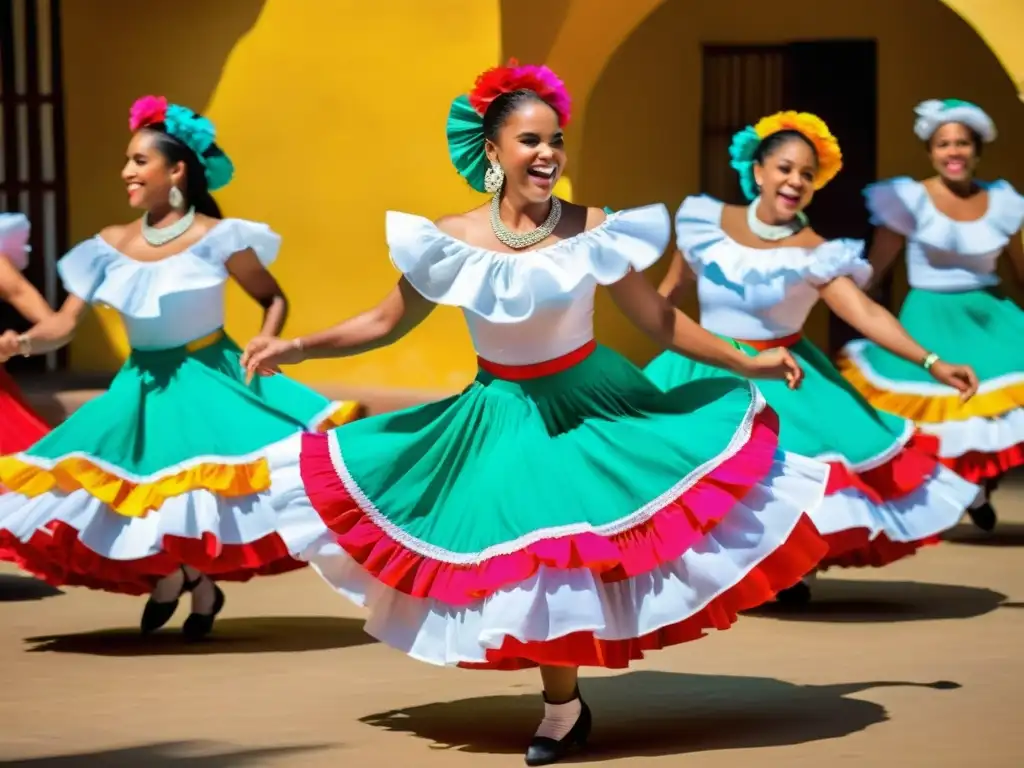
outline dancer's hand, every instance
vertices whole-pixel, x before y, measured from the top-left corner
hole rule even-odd
[[[3,363],[18,354],[20,350],[19,340],[19,334],[11,329],[0,334],[0,363]]]
[[[976,394],[979,384],[976,374],[970,366],[946,363],[940,360],[935,362],[930,368],[929,373],[939,382],[957,389],[960,393],[961,402],[965,402]]]
[[[241,363],[247,374],[247,382],[251,380],[254,375],[268,376],[279,372],[279,366],[285,364],[293,364],[301,362],[304,358],[302,348],[293,340],[284,340],[276,337],[260,336],[251,340],[246,347],[241,358]]]
[[[749,368],[745,373],[748,379],[774,379],[785,380],[790,389],[796,389],[801,385],[804,373],[800,365],[788,350],[783,348],[773,348],[760,353],[756,356],[749,358]]]

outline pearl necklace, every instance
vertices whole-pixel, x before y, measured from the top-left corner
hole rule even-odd
[[[759,238],[768,241],[779,241],[795,235],[807,225],[807,217],[803,212],[799,212],[793,220],[781,225],[773,225],[765,223],[757,217],[756,209],[762,198],[758,197],[747,208],[747,223],[752,233]]]
[[[190,207],[188,211],[178,220],[165,227],[154,227],[149,224],[149,213],[144,214],[142,221],[141,232],[147,243],[155,247],[164,245],[172,241],[186,232],[195,221],[195,207]]]
[[[528,248],[541,242],[550,236],[559,222],[561,215],[561,204],[558,198],[552,197],[550,211],[545,221],[533,231],[525,233],[519,233],[509,230],[502,221],[500,215],[500,192],[493,196],[490,211],[490,221],[492,230],[497,239],[507,246],[517,250]]]

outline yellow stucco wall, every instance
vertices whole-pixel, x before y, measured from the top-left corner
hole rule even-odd
[[[102,18],[79,3],[63,4],[72,237],[84,238],[103,225],[129,218],[118,176],[126,136],[125,117],[131,100],[142,93],[157,92],[210,114],[238,168],[237,180],[218,196],[228,215],[267,221],[285,237],[281,258],[273,269],[294,303],[289,333],[305,333],[372,305],[396,279],[383,242],[383,212],[390,207],[429,216],[466,208],[483,200],[463,184],[447,163],[442,127],[450,99],[469,85],[477,72],[509,55],[548,63],[564,77],[575,99],[570,136],[570,184],[577,201],[618,206],[661,200],[672,206],[698,189],[700,42],[761,43],[827,37],[877,37],[879,41],[879,175],[925,173],[927,166],[910,129],[912,106],[922,98],[956,96],[980,102],[993,114],[1004,136],[1019,135],[1024,114],[1012,81],[975,31],[1009,42],[1007,27],[1022,29],[1017,0],[948,0],[970,24],[937,0],[792,1],[783,15],[750,0],[406,0],[367,3],[351,0],[334,2],[327,17],[316,3],[252,0],[217,3],[183,0],[170,6],[106,0]],[[476,365],[458,312],[442,308],[403,344],[355,359],[310,363],[294,371],[304,381],[449,390],[469,379]],[[72,366],[79,370],[111,370],[127,351],[117,320],[102,312],[82,329],[72,348]],[[655,351],[601,298],[598,336],[641,360]],[[1024,187],[1024,155],[1006,138],[985,155],[985,169]],[[230,289],[228,329],[241,340],[257,328],[258,312],[235,288]],[[145,41],[148,53],[126,66],[122,41]],[[1024,74],[1024,64],[1001,46],[1002,67]]]

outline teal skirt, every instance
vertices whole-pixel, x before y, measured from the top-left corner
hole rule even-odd
[[[916,422],[921,429],[939,440],[939,454],[945,464],[973,482],[997,477],[1009,469],[1024,464],[1024,321],[1024,311],[996,289],[946,293],[914,289],[909,292],[900,313],[900,321],[920,344],[949,362],[972,365],[981,383],[978,393],[965,404],[953,388],[937,383],[921,366],[904,360],[866,340],[853,341],[845,348],[839,364],[848,381],[876,408]]]
[[[536,664],[624,667],[647,651],[701,637],[708,629],[729,627],[738,611],[765,602],[813,568],[825,547],[804,514],[822,499],[827,475],[826,466],[778,451],[775,416],[748,382],[725,378],[697,382],[663,394],[636,367],[608,348],[598,347],[582,361],[542,375],[528,367],[495,375],[483,370],[462,394],[442,401],[345,425],[329,434],[292,438],[302,471],[304,500],[293,505],[310,504],[334,535],[340,551],[311,561],[333,587],[371,610],[366,630],[383,641],[429,663],[512,670]]]
[[[827,497],[811,516],[831,548],[821,566],[883,566],[916,552],[921,546],[938,542],[938,534],[956,524],[979,490],[938,465],[936,440],[917,434],[911,421],[875,409],[844,379],[825,355],[809,341],[803,338],[789,349],[805,371],[801,388],[792,391],[783,381],[761,381],[757,383],[769,405],[779,414],[781,448],[817,459],[831,466]],[[651,362],[645,371],[654,383],[667,391],[690,382],[722,380],[722,371],[667,351]],[[751,355],[758,354],[751,346],[733,341],[736,346]]]
[[[244,579],[258,573],[274,573],[303,565],[293,558],[295,533],[282,528],[271,504],[273,498],[266,448],[306,429],[327,428],[354,416],[354,404],[332,403],[315,392],[281,375],[245,383],[239,348],[221,332],[188,347],[157,351],[133,351],[107,392],[85,404],[67,420],[22,453],[0,457],[0,483],[12,492],[0,498],[0,536],[20,543],[19,561],[27,561],[32,571],[55,584],[80,585],[133,594],[149,592],[156,580],[185,563],[221,579]]]

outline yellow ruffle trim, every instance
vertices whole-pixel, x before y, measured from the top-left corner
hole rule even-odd
[[[872,384],[850,358],[841,357],[836,365],[846,379],[871,405],[879,410],[897,415],[919,423],[939,423],[953,421],[961,421],[971,418],[995,418],[1024,406],[1024,384],[1013,385],[991,392],[978,394],[965,403],[961,402],[958,395],[933,396],[893,392],[889,390],[881,389]]]
[[[269,467],[264,457],[242,464],[201,464],[151,482],[135,483],[101,468],[88,459],[79,457],[68,458],[59,462],[50,470],[25,462],[13,456],[0,457],[0,484],[9,490],[32,498],[55,489],[68,494],[83,489],[121,515],[128,517],[143,517],[149,512],[160,508],[167,499],[199,489],[207,490],[221,497],[239,497],[266,491],[270,485]],[[360,406],[357,402],[344,402],[327,418],[318,425],[318,431],[325,431],[358,418]]]

